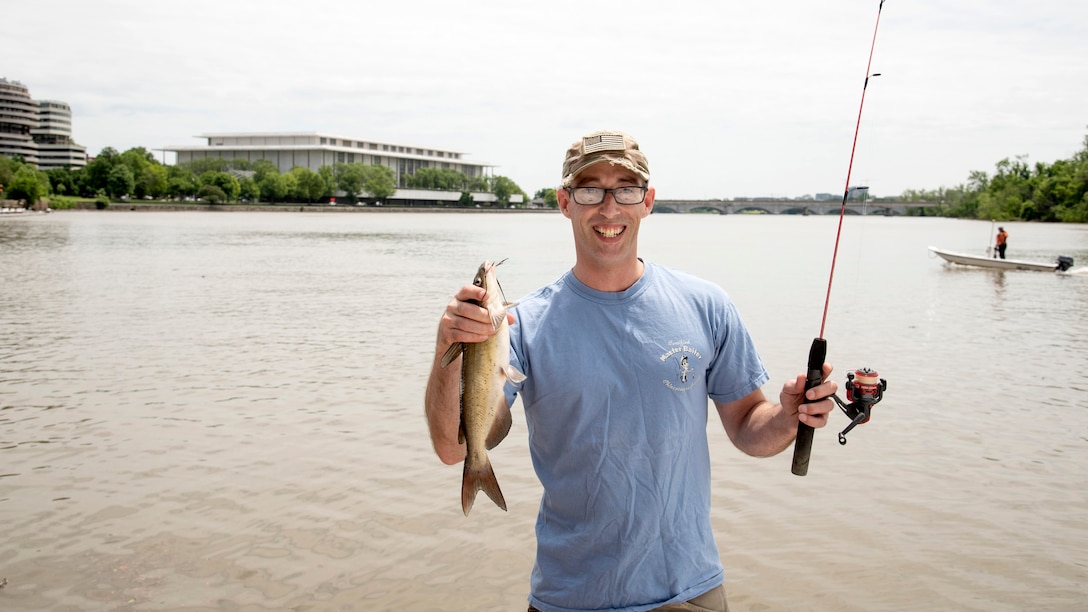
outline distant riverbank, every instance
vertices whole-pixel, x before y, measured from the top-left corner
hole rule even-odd
[[[370,212],[374,213],[405,212],[433,213],[437,212],[460,213],[551,213],[558,212],[558,209],[539,208],[489,208],[443,207],[367,206],[355,206],[316,204],[217,204],[178,202],[163,203],[151,202],[113,202],[104,207],[94,200],[74,202],[72,206],[57,210],[126,211],[157,212],[287,212],[340,213]]]

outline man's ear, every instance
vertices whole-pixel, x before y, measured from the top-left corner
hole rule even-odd
[[[569,208],[571,202],[570,197],[570,193],[565,188],[561,187],[556,190],[556,195],[559,208],[565,217],[570,218],[571,216]]]
[[[649,187],[647,191],[646,196],[643,203],[644,207],[642,217],[644,218],[650,214],[652,210],[656,192],[654,187]]]

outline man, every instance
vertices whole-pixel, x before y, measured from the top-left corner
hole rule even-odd
[[[507,385],[507,411],[517,392],[522,395],[534,468],[544,488],[537,523],[537,554],[531,582],[530,611],[613,610],[727,610],[723,571],[710,523],[710,466],[706,430],[709,396],[732,443],[750,456],[771,456],[791,445],[799,421],[815,427],[825,426],[837,385],[829,380],[806,393],[813,403],[803,404],[805,376],[786,382],[777,405],[767,400],[760,388],[769,377],[731,300],[717,285],[639,259],[637,250],[638,226],[651,213],[656,190],[649,185],[648,161],[633,137],[617,132],[594,132],[573,143],[567,152],[557,198],[561,212],[571,221],[576,255],[574,267],[561,278],[519,301],[511,328],[511,362],[528,377],[520,386]],[[458,362],[441,369],[439,359],[451,342],[480,342],[494,332],[486,311],[468,300],[484,301],[484,289],[468,285],[461,288],[448,305],[439,325],[435,361],[426,392],[426,414],[435,451],[447,465],[464,460],[466,447],[458,442]]]
[[[996,256],[1002,259],[1006,259],[1005,254],[1007,246],[1008,233],[1002,227],[998,227],[998,232],[996,236]]]

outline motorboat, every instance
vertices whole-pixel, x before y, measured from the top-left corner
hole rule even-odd
[[[959,253],[945,250],[930,246],[928,249],[946,261],[955,264],[1005,270],[1023,270],[1053,272],[1055,271],[1064,272],[1073,266],[1074,262],[1072,257],[1060,256],[1053,262],[1044,262],[1004,259]]]

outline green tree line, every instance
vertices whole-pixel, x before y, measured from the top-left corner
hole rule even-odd
[[[935,190],[906,190],[900,199],[915,202],[933,202],[935,206],[910,213],[965,218],[1002,220],[1021,220],[1051,222],[1088,222],[1088,136],[1085,136],[1082,149],[1068,159],[1058,160],[1050,164],[1039,162],[1029,164],[1025,155],[997,162],[993,175],[980,171],[970,171],[967,183],[951,188],[942,188]]]
[[[314,202],[342,193],[361,196],[365,201],[380,202],[392,196],[398,187],[393,170],[385,166],[356,163],[339,163],[314,170],[298,166],[283,174],[271,161],[209,158],[168,166],[159,163],[144,147],[133,148],[121,153],[108,146],[85,167],[42,171],[18,158],[0,157],[0,194],[5,199],[24,200],[31,204],[51,195],[116,200],[125,198],[144,199],[200,199],[213,203],[236,202]],[[461,172],[448,169],[421,168],[414,174],[401,177],[401,187],[462,192],[461,202],[472,204],[470,191],[495,193],[499,205],[507,206],[511,195],[525,193],[511,180],[504,176],[468,178]]]

